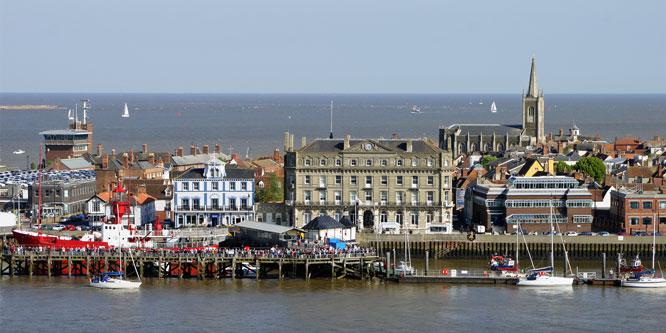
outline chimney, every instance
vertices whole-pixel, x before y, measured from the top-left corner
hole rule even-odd
[[[102,146],[103,145],[99,144],[97,146],[97,156],[102,156],[102,150],[103,152]]]
[[[500,180],[501,174],[501,167],[500,165],[496,165],[495,168],[495,172],[493,176],[493,180],[495,181]]]
[[[203,147],[203,153],[205,154],[209,154],[209,148],[208,144],[204,144]]]
[[[289,145],[291,150],[293,150],[294,146],[294,134],[290,134],[289,141]]]
[[[275,148],[274,154],[273,158],[275,162],[278,162],[280,157],[279,154],[279,149],[277,148]]]
[[[169,153],[165,153],[163,159],[164,162],[166,163],[170,163],[170,159],[171,155]]]
[[[215,144],[215,152],[216,154],[220,154],[221,152],[221,148],[220,144]]]
[[[559,132],[559,136],[562,137],[563,135],[563,128],[560,128]]]
[[[190,148],[190,155],[196,155],[197,148],[193,145]]]
[[[659,141],[660,139],[660,137],[658,136],[654,136],[653,140],[654,138],[654,141]]]
[[[111,160],[116,160],[116,153],[115,149],[112,149],[111,155],[110,159],[111,157]]]
[[[501,166],[500,171],[500,180],[505,180],[506,174],[506,166],[502,165],[504,166]]]
[[[284,148],[285,152],[286,152],[290,151],[289,142],[289,132],[285,132],[284,137]]]
[[[135,161],[134,157],[135,157],[133,152],[131,149],[129,155],[129,160],[130,162],[134,162]]]
[[[598,133],[595,137],[595,141],[600,141],[600,136]]]
[[[396,134],[392,134],[392,139],[397,139],[398,137],[398,135]]]
[[[344,149],[348,149],[350,146],[350,135],[347,135],[344,140]]]
[[[605,174],[604,177],[604,181],[603,185],[606,186],[610,186],[611,182],[611,174]]]
[[[108,169],[108,165],[109,159],[108,155],[105,154],[102,158],[102,169]]]
[[[184,152],[184,148],[182,147],[178,147],[176,151],[176,156],[182,157]]]
[[[301,146],[302,148],[306,146],[306,138],[304,135],[302,138]]]
[[[148,160],[151,165],[155,165],[155,158],[153,153],[150,153],[149,156]]]
[[[412,152],[412,139],[407,139],[406,148],[406,152]]]
[[[554,165],[554,161],[552,157],[549,157],[547,163],[547,172],[552,175],[555,175],[556,173],[556,171]]]
[[[142,150],[143,154],[147,154],[148,150],[147,149],[147,145],[145,142],[142,146]]]
[[[128,169],[129,167],[128,155],[127,153],[123,153],[122,157],[123,163],[123,167],[124,169]]]
[[[552,142],[553,140],[553,136],[552,132],[549,132],[549,139],[548,140]]]

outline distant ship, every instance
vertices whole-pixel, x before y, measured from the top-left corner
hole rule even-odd
[[[24,150],[20,149],[17,150],[12,153],[17,155],[21,154],[24,154],[25,152]]]
[[[123,118],[129,118],[130,116],[127,104],[126,102],[124,106],[124,111],[122,115]]]
[[[415,105],[413,105],[411,113],[419,113],[421,112],[421,108],[419,106]]]
[[[491,111],[492,113],[496,113],[497,112],[497,108],[495,103],[493,100],[491,107]]]

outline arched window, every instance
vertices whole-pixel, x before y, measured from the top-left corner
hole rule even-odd
[[[480,151],[479,150],[479,145],[477,143],[473,143],[471,147],[472,152]]]
[[[535,110],[533,106],[530,106],[528,110],[528,122],[534,122],[535,116]]]
[[[493,151],[493,148],[491,143],[487,143],[485,146],[485,151]]]
[[[458,144],[458,149],[459,153],[465,153],[467,152],[467,148],[465,144],[461,143]]]

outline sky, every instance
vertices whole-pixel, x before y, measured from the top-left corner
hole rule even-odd
[[[548,93],[666,93],[666,1],[587,0],[583,1],[390,1],[386,0],[282,1],[66,1],[0,0],[0,92],[248,93],[516,93],[527,88],[531,58],[535,56],[539,88]]]

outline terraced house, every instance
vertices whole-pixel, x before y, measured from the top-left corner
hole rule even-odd
[[[407,231],[419,233],[450,233],[452,228],[452,166],[450,154],[438,147],[436,142],[426,139],[398,139],[396,135],[391,139],[351,139],[349,135],[343,139],[316,139],[307,145],[304,137],[301,149],[293,149],[293,135],[285,134],[285,198],[289,224],[300,228],[318,216],[327,215],[339,220],[346,214],[361,232],[396,232]]]
[[[254,219],[254,171],[250,169],[241,169],[221,161],[213,155],[205,164],[205,168],[193,168],[173,177],[174,193],[172,207],[176,227],[208,225],[213,226],[228,225]]]

